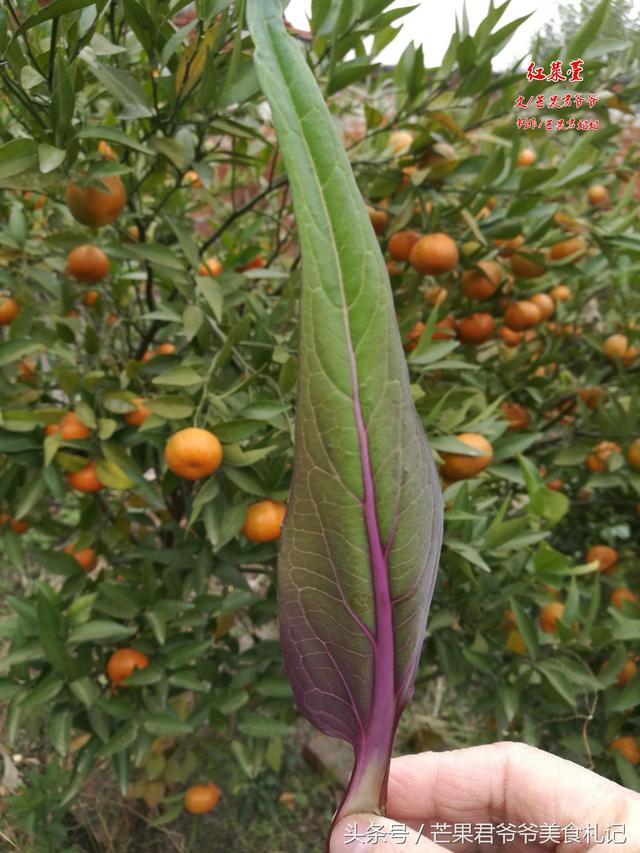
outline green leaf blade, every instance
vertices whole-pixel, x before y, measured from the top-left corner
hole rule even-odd
[[[323,99],[298,47],[284,30],[280,3],[249,0],[247,10],[258,76],[271,108],[292,190],[304,262],[293,484],[282,536],[278,577],[281,633],[286,666],[300,710],[322,731],[353,743],[357,762],[341,814],[375,810],[385,797],[385,777],[397,720],[410,695],[432,593],[441,541],[442,511],[440,490],[431,453],[412,402],[406,364],[397,327],[386,268],[353,174]]]

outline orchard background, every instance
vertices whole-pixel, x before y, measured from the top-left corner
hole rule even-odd
[[[319,850],[338,781],[301,760],[309,734],[299,723],[281,666],[273,585],[279,523],[291,472],[300,263],[287,180],[254,71],[241,1],[7,0],[0,10],[0,291],[1,751],[4,761],[0,813],[3,841],[21,850],[186,850],[206,849]],[[525,64],[497,74],[491,61],[522,21],[502,23],[507,4],[494,5],[474,34],[463,17],[438,68],[411,45],[392,69],[376,60],[401,26],[403,12],[386,0],[314,1],[310,34],[293,31],[336,117],[388,266],[417,407],[441,466],[447,511],[443,555],[414,699],[401,723],[398,751],[458,746],[510,738],[536,744],[640,790],[640,584],[639,267],[635,117],[639,96],[637,28],[629,21],[623,41],[611,21],[630,4],[604,2],[564,23],[572,31],[534,45],[531,59],[548,74],[553,59],[583,60],[583,82],[526,81]],[[211,475],[193,480],[165,449],[173,434],[193,427],[213,433],[221,444],[204,448]],[[567,94],[597,94],[594,107],[515,110],[516,98]],[[577,129],[519,129],[516,118],[560,115]],[[578,130],[579,120],[599,121],[599,130]]]

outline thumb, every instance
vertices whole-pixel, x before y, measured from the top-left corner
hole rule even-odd
[[[365,850],[369,853],[373,853],[372,849],[374,845],[376,849],[386,847],[391,851],[401,848],[405,850],[409,849],[425,853],[446,853],[444,848],[425,837],[425,829],[420,833],[397,821],[371,814],[357,814],[344,818],[338,822],[332,833],[329,849],[331,853],[361,853]]]

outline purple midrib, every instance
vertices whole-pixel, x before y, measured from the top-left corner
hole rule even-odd
[[[358,438],[364,492],[362,505],[369,546],[373,591],[375,619],[373,657],[374,665],[372,698],[365,736],[371,742],[381,744],[389,738],[395,716],[395,650],[391,593],[388,573],[387,550],[383,545],[377,516],[374,484],[367,430],[364,421],[360,399],[356,361],[347,320],[347,337],[352,381],[354,414]]]

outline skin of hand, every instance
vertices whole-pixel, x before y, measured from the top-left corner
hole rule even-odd
[[[522,743],[503,742],[494,744],[444,752],[432,752],[393,759],[390,769],[386,818],[373,815],[355,815],[342,819],[332,832],[330,853],[357,853],[362,850],[390,849],[437,852],[447,850],[469,853],[499,849],[516,853],[614,853],[640,853],[640,795],[571,762]],[[556,825],[562,827],[572,824],[580,829],[597,824],[600,835],[610,826],[624,824],[626,842],[596,844],[593,839],[582,842],[538,844],[521,840],[502,844],[497,835],[495,846],[473,842],[441,845],[428,838],[429,827],[438,822],[449,824],[449,834],[455,824],[503,824]],[[355,822],[361,835],[373,824],[383,827],[380,839],[375,842],[350,840],[349,826]],[[389,836],[389,830],[405,823],[410,829],[406,838],[399,834],[395,840]]]

